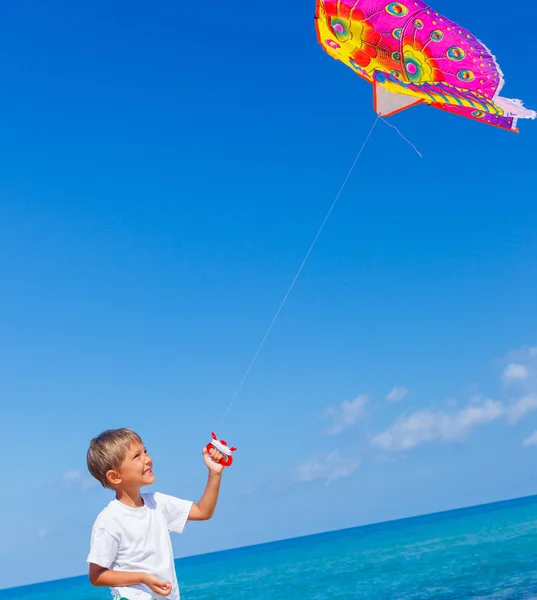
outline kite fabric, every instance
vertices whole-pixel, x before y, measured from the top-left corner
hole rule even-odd
[[[317,0],[316,26],[319,43],[331,57],[344,63],[360,76],[373,85],[375,109],[380,116],[388,116],[417,104],[424,103],[443,110],[505,129],[516,131],[518,118],[536,118],[536,113],[524,107],[521,101],[502,98],[499,94],[504,84],[503,75],[495,59],[487,48],[468,31],[431,9],[420,0],[393,2],[386,0]]]

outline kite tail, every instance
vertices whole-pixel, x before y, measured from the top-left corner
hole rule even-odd
[[[509,99],[501,97],[496,97],[495,103],[503,109],[507,114],[521,118],[534,119],[537,117],[537,113],[535,111],[525,108],[521,100],[515,99]]]

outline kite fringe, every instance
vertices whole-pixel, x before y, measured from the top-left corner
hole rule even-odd
[[[495,102],[502,108],[507,111],[509,111],[515,116],[520,118],[533,119],[537,118],[537,113],[533,110],[528,108],[524,105],[523,101],[519,99],[513,98],[498,97]]]

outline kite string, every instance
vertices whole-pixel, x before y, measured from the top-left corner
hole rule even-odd
[[[230,402],[216,431],[220,429],[242,388],[261,351],[289,297],[305,265],[319,238],[347,183],[371,136],[380,117],[378,115],[371,128],[341,186],[309,248],[284,297],[269,326],[246,371]]]
[[[391,124],[383,118],[379,117],[384,123],[393,129],[395,129],[401,138],[409,144],[421,158],[423,158],[422,154],[419,151],[414,144],[407,139],[401,132],[397,127]]]

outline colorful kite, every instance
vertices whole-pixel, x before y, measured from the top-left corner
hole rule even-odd
[[[431,9],[420,0],[404,0],[400,2],[385,0],[317,0],[316,24],[319,43],[330,56],[348,65],[353,71],[373,85],[375,109],[379,116],[388,116],[420,103],[425,103],[440,109],[516,132],[518,118],[536,118],[536,113],[525,108],[519,100],[511,100],[498,96],[504,84],[502,72],[488,49],[465,29]]]

